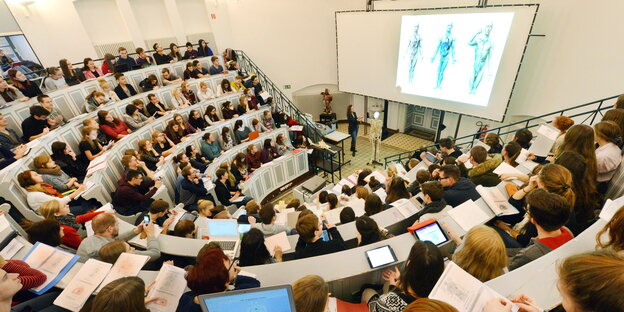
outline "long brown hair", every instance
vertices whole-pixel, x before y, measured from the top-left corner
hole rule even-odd
[[[150,311],[145,306],[145,285],[142,279],[138,277],[124,277],[113,281],[103,287],[98,294],[93,300],[91,304],[91,311],[104,312],[146,312]]]
[[[66,59],[62,59],[59,61],[59,65],[65,77],[76,77],[77,75],[75,69],[69,69],[69,61]]]
[[[596,242],[598,247],[603,248],[609,248],[617,252],[624,251],[624,206],[617,211],[611,219],[596,235]],[[601,238],[606,233],[608,233],[608,241],[602,241]]]
[[[406,188],[405,181],[402,177],[393,178],[389,186],[388,194],[386,198],[386,203],[391,203],[397,200],[404,198],[410,198],[410,194]]]
[[[622,131],[622,135],[624,138],[624,109],[619,108],[617,109],[613,109],[606,111],[601,121],[614,121],[619,126],[621,131]]]
[[[587,222],[593,219],[595,215],[594,210],[599,209],[600,204],[602,201],[602,195],[597,191],[596,182],[595,180],[591,180],[586,174],[586,161],[578,152],[567,151],[560,154],[554,163],[564,167],[569,170],[572,175],[572,186],[575,196],[575,200],[574,209],[577,221],[582,222]]]
[[[596,181],[597,177],[597,163],[594,142],[594,132],[591,126],[580,124],[582,125],[575,125],[569,128],[565,135],[563,143],[560,150],[561,152],[568,151],[574,151],[579,153],[586,160],[587,168],[586,173],[591,180]]]
[[[348,105],[347,110],[347,116],[348,116],[353,112],[352,107],[354,105]]]
[[[511,141],[506,144],[503,148],[507,155],[510,159],[510,165],[514,167],[518,166],[519,165],[516,160],[519,156],[521,152],[522,148],[519,143],[515,142],[516,141]]]
[[[571,206],[574,206],[576,198],[575,194],[572,188],[572,176],[569,170],[560,165],[554,164],[548,164],[543,166],[538,175],[540,180],[544,186],[544,189],[549,192],[563,196],[569,202]]]
[[[624,296],[622,296],[622,289],[624,289],[624,255],[608,250],[601,250],[575,255],[567,258],[559,265],[558,270],[560,285],[563,285],[563,290],[574,302],[582,311],[602,311],[619,312],[623,311],[624,303]]]

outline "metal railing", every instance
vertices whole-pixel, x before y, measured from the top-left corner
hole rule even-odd
[[[305,116],[305,113],[298,109],[288,97],[283,93],[279,87],[272,82],[264,72],[260,69],[258,65],[253,62],[250,57],[240,50],[235,50],[237,57],[237,62],[241,69],[252,75],[256,75],[263,87],[263,90],[267,91],[272,97],[277,106],[287,115],[303,126],[303,133],[311,142],[319,142],[323,137],[321,131],[317,128],[315,123]]]
[[[495,133],[499,135],[502,141],[502,136],[507,134],[514,133],[518,130],[524,128],[530,129],[545,123],[551,123],[552,120],[545,121],[544,118],[561,116],[565,115],[571,118],[584,118],[579,124],[593,124],[598,115],[602,116],[602,111],[609,110],[612,106],[604,106],[605,102],[611,100],[616,99],[619,95],[609,97],[564,109],[538,116],[515,122],[502,126],[490,129],[486,131],[480,131],[467,135],[461,137],[455,138],[455,146],[466,146],[471,147],[475,139],[480,138],[482,134]],[[418,149],[395,154],[384,158],[384,165],[387,167],[389,163],[400,162],[405,159],[410,159],[413,154],[425,150],[436,147],[437,143],[428,146],[424,146]]]

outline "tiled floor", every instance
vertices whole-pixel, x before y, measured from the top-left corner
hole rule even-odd
[[[342,168],[342,177],[348,176],[357,170],[368,167],[372,169],[372,166],[367,165],[371,159],[372,145],[367,136],[366,126],[361,124],[356,144],[358,151],[354,157],[350,154],[351,140],[349,139],[344,142],[345,155],[345,159],[351,163],[346,165]],[[380,147],[378,160],[382,163],[385,157],[431,144],[430,142],[406,134],[398,133],[383,141]],[[287,203],[294,198],[291,191],[289,191],[276,198],[273,202],[276,203],[283,199]],[[341,132],[347,133],[347,124],[339,124],[337,130]],[[400,148],[397,146],[405,146],[406,148]],[[336,181],[339,179],[336,173]],[[328,176],[329,182],[332,178]],[[321,171],[318,175],[322,175]]]

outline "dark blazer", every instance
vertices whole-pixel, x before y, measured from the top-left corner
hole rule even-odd
[[[227,206],[231,205],[230,199],[232,196],[227,186],[220,181],[218,179],[215,183],[215,192],[217,196],[218,199],[222,205]]]
[[[121,100],[128,98],[128,97],[122,88],[121,85],[118,85],[118,86],[114,88],[114,90],[117,95],[120,99]],[[131,96],[133,96],[137,94],[137,92],[131,84],[127,84],[126,86],[130,92]]]

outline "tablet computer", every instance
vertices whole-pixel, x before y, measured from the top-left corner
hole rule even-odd
[[[291,285],[278,286],[247,289],[243,290],[222,292],[198,296],[199,303],[203,312],[218,312],[241,311],[260,311],[283,312],[296,312],[293,293]]]
[[[432,163],[436,163],[438,161],[437,157],[433,154],[429,152],[427,152],[425,158],[426,156],[426,159],[430,161]]]
[[[448,236],[437,221],[433,219],[430,219],[423,222],[413,226],[407,229],[419,240],[424,241],[429,241],[438,246],[445,243],[449,241]]]
[[[384,245],[386,246],[379,247],[365,252],[369,264],[372,269],[378,268],[383,266],[397,262],[397,259],[393,250],[389,245]]]
[[[197,215],[187,212],[185,212],[182,216],[178,222],[183,220],[187,220],[194,221],[199,217]]]

